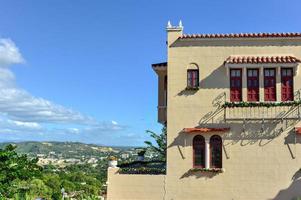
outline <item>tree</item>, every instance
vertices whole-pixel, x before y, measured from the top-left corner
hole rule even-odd
[[[11,145],[7,145],[4,149],[0,149],[0,197],[2,196],[6,198],[12,198],[16,194],[24,193],[28,189],[22,184],[20,185],[19,183],[23,183],[31,180],[35,178],[39,178],[41,175],[42,168],[37,165],[38,159],[30,159],[25,155],[18,155],[15,150],[16,146]]]
[[[158,153],[161,159],[165,161],[166,159],[167,141],[167,133],[166,126],[164,126],[160,134],[155,133],[155,132],[149,130],[145,131],[154,139],[156,143],[155,146],[152,142],[148,141],[145,141],[145,143],[147,146],[147,148],[153,151]]]

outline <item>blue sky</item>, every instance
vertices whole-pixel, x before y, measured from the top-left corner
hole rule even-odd
[[[123,1],[45,0],[1,1],[0,20],[0,141],[17,140],[41,140],[78,141],[110,145],[142,145],[144,140],[149,139],[144,130],[149,129],[159,132],[161,127],[157,122],[156,114],[157,98],[157,77],[150,67],[151,63],[166,61],[166,36],[165,27],[169,19],[175,25],[182,18],[185,33],[280,32],[300,32],[301,23],[300,14],[301,1],[195,1],[129,0]]]

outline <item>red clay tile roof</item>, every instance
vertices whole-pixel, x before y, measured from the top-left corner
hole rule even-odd
[[[225,132],[230,130],[230,128],[204,128],[206,127],[202,128],[198,127],[200,128],[184,128],[183,132],[184,131],[186,133],[203,132],[201,133],[214,132]]]
[[[237,34],[232,33],[230,34],[184,34],[178,38],[182,39],[199,38],[274,38],[291,37],[301,37],[301,33],[235,33]]]
[[[226,59],[225,64],[252,64],[271,63],[297,63],[301,62],[301,60],[297,59],[296,57],[290,56],[231,56]]]
[[[158,63],[152,64],[153,69],[154,68],[161,67],[167,67],[167,62],[161,62],[163,63]]]

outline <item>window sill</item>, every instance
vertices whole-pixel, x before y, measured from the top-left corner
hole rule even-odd
[[[225,171],[225,169],[223,168],[193,168],[188,171],[193,172],[204,172],[219,173],[224,173]]]
[[[187,90],[199,90],[199,87],[188,87],[188,86],[184,89]]]

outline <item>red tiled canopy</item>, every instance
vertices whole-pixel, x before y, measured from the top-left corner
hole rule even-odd
[[[214,132],[225,132],[230,130],[230,128],[215,128],[199,127],[197,128],[185,128],[182,130],[186,133],[203,132],[201,133]]]
[[[225,64],[252,64],[271,63],[297,63],[301,62],[301,60],[297,59],[296,57],[290,56],[231,56],[226,59]]]
[[[235,33],[232,33],[228,34],[184,34],[179,38],[182,39],[201,38],[271,38],[296,37],[301,37],[301,33],[239,33],[233,34]]]
[[[295,130],[296,134],[301,135],[301,127],[295,127]]]

